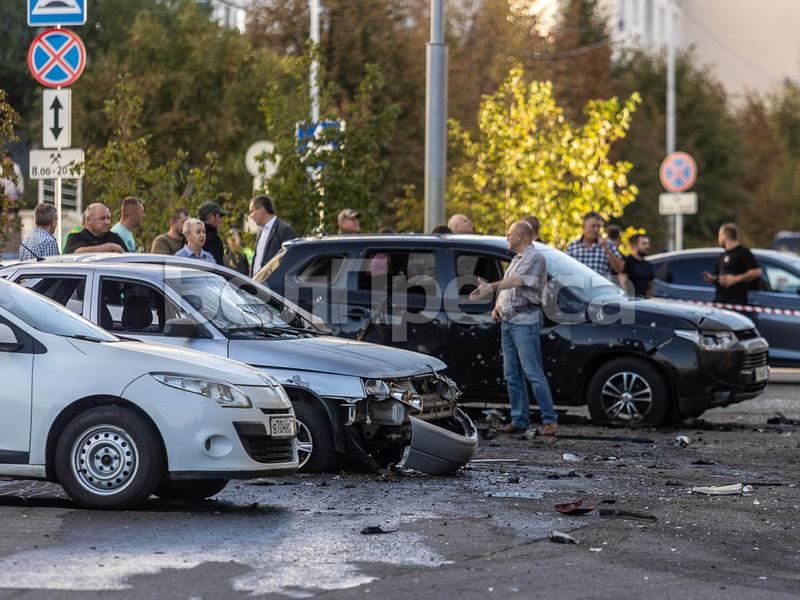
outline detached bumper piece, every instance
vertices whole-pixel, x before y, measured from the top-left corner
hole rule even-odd
[[[435,475],[450,475],[455,473],[470,461],[474,455],[478,444],[478,433],[470,418],[458,408],[455,415],[442,426],[438,426],[415,417],[411,416],[412,440],[403,467]]]

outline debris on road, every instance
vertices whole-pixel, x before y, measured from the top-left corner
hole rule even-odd
[[[686,436],[682,435],[681,436],[677,436],[674,440],[674,445],[684,448],[688,447],[690,443],[690,439]]]
[[[575,538],[566,533],[554,530],[549,538],[551,542],[559,543],[564,544],[579,544],[580,542]]]
[[[563,460],[569,462],[579,462],[583,459],[582,458],[572,453],[564,453],[562,456]]]
[[[586,514],[594,510],[594,505],[584,505],[586,498],[580,498],[572,502],[557,504],[554,507],[556,511],[566,515],[581,515]]]
[[[776,412],[774,417],[768,418],[766,422],[769,425],[800,425],[800,419],[789,418],[784,415],[780,412]]]
[[[744,485],[740,483],[720,486],[693,487],[690,493],[709,495],[740,495],[751,492],[753,488],[749,485]]]
[[[536,499],[540,499],[544,496],[540,492],[520,490],[522,491],[507,491],[485,492],[485,497],[506,498],[517,498]]]
[[[613,518],[633,520],[640,520],[652,522],[656,522],[658,519],[653,515],[629,511],[600,509],[598,512],[601,517],[606,518]]]
[[[360,533],[363,535],[374,535],[394,533],[398,531],[398,529],[385,529],[381,526],[367,526],[362,529]]]

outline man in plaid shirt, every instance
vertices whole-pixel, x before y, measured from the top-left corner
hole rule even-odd
[[[53,205],[46,203],[38,204],[34,212],[35,227],[31,233],[21,244],[19,250],[19,260],[28,260],[42,258],[49,256],[59,255],[57,243],[53,235],[58,224],[57,211]]]
[[[590,212],[583,216],[583,233],[581,238],[569,244],[567,250],[569,255],[604,277],[609,278],[618,273],[624,272],[624,260],[618,249],[612,244],[608,244],[605,239],[600,238],[600,230],[603,225],[603,218],[597,212]]]

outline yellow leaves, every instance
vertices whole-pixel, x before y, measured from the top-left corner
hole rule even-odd
[[[448,200],[450,212],[465,212],[472,215],[480,232],[502,234],[509,222],[530,214],[540,217],[543,238],[561,248],[579,234],[582,214],[594,209],[608,217],[620,215],[626,206],[635,199],[638,190],[626,180],[632,165],[627,162],[610,162],[608,155],[613,144],[624,137],[630,125],[632,115],[642,98],[634,93],[622,103],[616,98],[588,101],[584,111],[586,121],[579,125],[568,121],[554,99],[551,83],[537,81],[526,83],[522,69],[513,69],[495,94],[484,95],[479,114],[479,134],[473,139],[455,122],[451,123],[451,139],[463,144],[466,161],[454,170],[449,180]]]

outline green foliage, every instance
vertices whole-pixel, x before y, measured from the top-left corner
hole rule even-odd
[[[112,219],[119,218],[122,200],[127,196],[139,197],[145,203],[145,220],[136,235],[138,243],[147,249],[155,236],[167,230],[169,217],[176,206],[186,206],[193,215],[198,204],[204,200],[218,197],[219,169],[214,153],[207,154],[201,167],[189,168],[186,164],[188,154],[180,149],[168,160],[156,164],[151,157],[150,136],[141,133],[142,98],[135,93],[132,82],[126,78],[121,78],[114,88],[112,96],[105,102],[104,113],[114,132],[104,147],[88,149],[85,167],[86,197],[105,204],[112,210]]]
[[[361,211],[363,231],[376,229],[382,204],[382,190],[388,167],[385,149],[391,142],[398,110],[396,106],[385,104],[382,94],[383,80],[377,68],[369,67],[352,102],[346,104],[338,111],[330,110],[321,116],[322,120],[339,120],[346,124],[342,131],[327,128],[318,143],[303,154],[297,151],[296,124],[308,122],[308,87],[303,70],[292,70],[292,93],[281,95],[277,83],[270,87],[261,104],[268,136],[276,144],[270,159],[276,162],[280,156],[278,171],[268,184],[268,188],[275,201],[278,213],[292,224],[299,235],[317,232],[321,221],[325,232],[336,231],[336,216],[341,209],[348,207]],[[324,164],[315,181],[310,172],[319,164]],[[331,93],[329,88],[323,95],[322,106],[326,105]]]
[[[561,248],[579,233],[583,214],[593,209],[607,218],[621,215],[625,207],[635,199],[638,190],[628,182],[627,175],[633,165],[627,161],[609,161],[609,153],[614,143],[625,137],[640,98],[635,92],[623,103],[616,98],[589,101],[584,110],[585,122],[579,125],[569,121],[555,101],[551,83],[536,82],[526,83],[521,69],[514,69],[497,92],[484,98],[479,112],[479,135],[475,138],[457,123],[451,123],[452,141],[462,145],[466,160],[456,168],[450,180],[448,206],[452,212],[463,212],[472,215],[478,229],[488,233],[503,233],[508,224],[527,215],[538,215],[542,224],[542,236]]]
[[[0,88],[0,151],[8,143],[16,140],[15,127],[19,122],[19,116],[6,100],[8,94]],[[0,247],[4,246],[8,238],[9,228],[17,226],[17,220],[10,211],[19,207],[12,205],[11,199],[6,196],[4,187],[0,184]],[[0,160],[0,178],[9,178],[13,181],[17,181],[12,165],[7,165]]]

